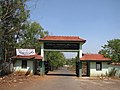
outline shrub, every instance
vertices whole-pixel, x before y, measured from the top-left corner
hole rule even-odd
[[[107,73],[108,77],[114,77],[117,71],[115,68],[112,68],[111,71],[109,71],[108,75]]]

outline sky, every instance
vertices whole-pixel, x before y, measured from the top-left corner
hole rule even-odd
[[[28,4],[30,11],[30,17],[31,21],[35,21],[39,23],[45,30],[49,31],[50,35],[65,36],[79,36],[84,39],[87,40],[85,44],[83,46],[83,53],[98,53],[98,52],[104,44],[106,44],[108,40],[119,38],[120,40],[120,0],[31,0]],[[66,56],[70,57],[75,55],[70,53],[67,53]]]

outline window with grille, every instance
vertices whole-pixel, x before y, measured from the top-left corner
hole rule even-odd
[[[22,60],[22,68],[27,68],[27,60]]]
[[[102,70],[102,62],[96,62],[96,70],[99,70],[97,71]]]

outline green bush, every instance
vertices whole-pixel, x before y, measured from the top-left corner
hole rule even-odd
[[[111,71],[107,74],[109,78],[110,77],[114,77],[117,71],[114,67],[112,70],[111,68]]]

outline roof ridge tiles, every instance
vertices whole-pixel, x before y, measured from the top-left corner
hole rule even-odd
[[[47,37],[80,37],[78,36],[71,36],[73,35],[68,36],[64,36],[60,35],[62,36],[58,35],[60,36],[54,36],[50,35],[48,36],[44,36]],[[44,37],[43,37],[43,38],[44,38]]]
[[[78,36],[45,36],[45,37],[38,39],[43,41],[48,40],[55,40],[68,41],[78,41],[83,42],[87,41]]]

